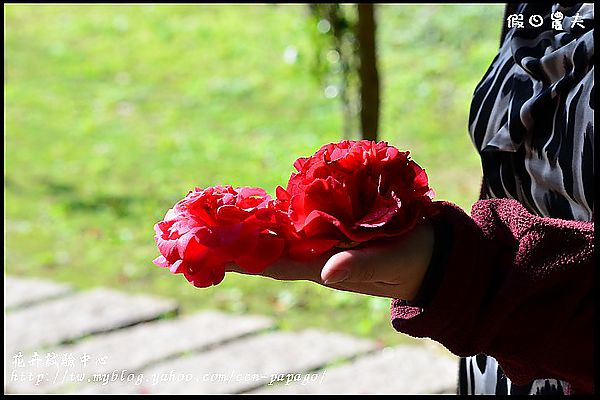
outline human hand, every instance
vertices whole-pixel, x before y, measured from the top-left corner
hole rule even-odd
[[[286,259],[280,259],[259,274],[252,274],[242,271],[237,265],[229,264],[226,271],[252,275],[260,275],[283,281],[296,280],[308,280],[331,288],[370,295],[411,301],[416,297],[432,257],[434,238],[433,227],[424,221],[407,234],[400,237],[378,240],[360,247],[345,250],[335,249],[313,260],[302,262]]]

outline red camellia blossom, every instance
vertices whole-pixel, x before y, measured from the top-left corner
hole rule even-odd
[[[218,284],[223,280],[227,263],[234,263],[247,272],[257,274],[285,254],[300,260],[317,256],[335,247],[349,247],[378,238],[398,236],[407,232],[432,211],[433,190],[428,186],[428,177],[424,170],[409,158],[409,152],[402,152],[384,142],[344,140],[338,143],[325,145],[311,157],[298,159],[294,164],[297,172],[292,174],[285,189],[278,186],[274,200],[262,188],[219,186],[204,189],[196,188],[169,210],[163,220],[155,225],[155,240],[162,255],[153,260],[156,265],[169,268],[173,273],[181,273],[196,287],[205,287]]]
[[[409,158],[409,152],[402,152],[384,142],[344,140],[338,143],[325,145],[311,157],[298,159],[294,164],[297,172],[291,175],[286,190],[278,186],[276,203],[279,210],[288,215],[295,231],[293,236],[288,238],[288,250],[292,257],[304,259],[321,254],[335,246],[345,247],[382,237],[398,236],[410,230],[427,213],[433,197],[433,191],[428,185],[428,177],[424,170]]]
[[[204,189],[196,188],[169,210],[163,220],[155,225],[155,240],[162,255],[153,260],[156,265],[169,268],[173,273],[183,273],[187,280],[197,287],[206,287],[220,283],[224,277],[226,264],[230,262],[235,263],[248,272],[254,273],[262,271],[267,266],[280,257],[284,249],[284,241],[277,231],[282,224],[278,222],[281,217],[274,208],[274,203],[269,195],[261,188],[247,187],[216,186]]]

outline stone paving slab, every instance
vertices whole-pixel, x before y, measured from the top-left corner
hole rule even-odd
[[[314,381],[284,382],[269,386],[265,386],[253,391],[253,394],[381,394],[438,394],[443,393],[456,394],[458,371],[458,359],[453,356],[439,354],[420,346],[406,345],[392,348],[386,348],[373,354],[362,357],[350,363],[321,371],[322,378]]]
[[[8,310],[31,305],[42,301],[62,296],[70,293],[73,289],[70,285],[62,283],[57,283],[35,278],[7,277],[5,279],[5,301],[4,308]]]
[[[256,333],[273,327],[273,321],[267,317],[231,315],[214,312],[203,312],[195,315],[156,321],[161,315],[178,311],[175,301],[121,293],[106,289],[74,293],[69,285],[52,283],[40,279],[7,277],[5,287],[5,393],[179,393],[184,394],[224,393],[277,394],[358,393],[405,394],[456,393],[458,359],[441,346],[430,340],[419,346],[406,345],[379,350],[374,342],[338,333],[331,333],[310,329],[299,332],[284,332]],[[49,365],[49,359],[55,360],[55,366]]]
[[[175,301],[146,296],[125,294],[102,288],[93,290],[74,294],[66,297],[40,303],[24,309],[9,313],[5,317],[5,354],[9,357],[19,352],[23,352],[80,338],[86,335],[108,331],[142,322],[153,320],[164,314],[178,310]]]
[[[242,393],[266,384],[279,377],[284,380],[284,374],[305,373],[337,360],[353,357],[377,349],[374,342],[345,335],[310,329],[298,332],[286,332],[282,331],[254,336],[234,341],[206,352],[171,360],[141,371],[140,375],[131,379],[140,379],[139,384],[117,381],[106,385],[94,384],[82,388],[78,393],[172,393],[177,394]]]
[[[40,355],[42,359],[41,366],[31,365],[27,361],[24,367],[18,368],[12,363],[7,363],[6,380],[8,384],[6,390],[11,393],[47,393],[77,384],[76,379],[70,380],[71,374],[81,377],[84,384],[94,378],[94,373],[109,376],[115,372],[127,371],[127,373],[138,371],[151,364],[187,352],[204,349],[227,341],[273,327],[273,320],[262,316],[250,316],[230,315],[218,312],[208,311],[175,319],[146,323],[85,339],[75,344],[62,346],[52,349],[58,356],[73,355],[73,366],[46,365],[44,354]],[[39,377],[32,381],[25,376],[30,372]],[[31,360],[33,355],[27,354],[23,360]],[[97,363],[102,359],[107,362]],[[81,360],[89,358],[85,363]]]

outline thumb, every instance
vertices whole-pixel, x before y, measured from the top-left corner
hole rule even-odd
[[[364,248],[347,250],[337,253],[328,259],[321,271],[321,278],[325,284],[339,283],[343,281],[348,282],[386,282],[394,275],[392,271],[388,271],[394,267],[393,263],[388,263],[384,262],[385,254],[379,249]]]

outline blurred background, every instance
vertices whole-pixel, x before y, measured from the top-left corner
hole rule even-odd
[[[295,5],[5,5],[5,273],[9,276],[33,276],[69,283],[82,290],[98,286],[177,299],[183,314],[205,309],[273,316],[281,330],[313,327],[344,332],[392,345],[412,340],[390,328],[389,300],[335,291],[307,282],[278,282],[263,278],[228,274],[220,285],[206,289],[193,288],[183,277],[151,264],[158,253],[153,237],[153,225],[192,188],[221,184],[261,186],[274,195],[275,186],[287,183],[295,158],[313,154],[322,144],[360,137],[360,91],[351,29],[357,21],[356,5],[343,5],[335,10]],[[478,157],[466,131],[471,94],[495,55],[499,42],[504,6],[491,4],[413,5],[376,5],[375,9],[377,70],[380,83],[377,138],[411,153],[414,160],[427,170],[438,200],[449,200],[468,210],[478,195],[481,173]]]

